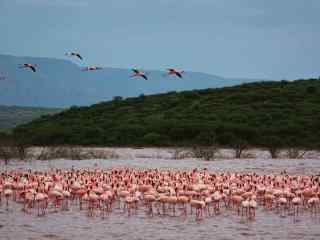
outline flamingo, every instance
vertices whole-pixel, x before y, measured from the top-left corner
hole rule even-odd
[[[177,70],[173,68],[171,68],[167,69],[168,76],[169,75],[174,75],[180,78],[183,78],[182,73],[183,75],[184,71],[177,71]]]
[[[4,191],[4,195],[6,199],[6,208],[8,211],[9,201],[10,196],[14,195],[13,194],[13,190],[11,189],[5,189]]]
[[[177,203],[177,197],[175,196],[168,196],[166,200],[166,201],[170,207],[171,207],[173,216],[175,216],[175,207]]]
[[[81,60],[83,60],[82,55],[81,57],[80,53],[76,52],[71,52],[64,54],[67,56],[76,57],[80,59]]]
[[[146,206],[147,206],[148,210],[148,214],[151,216],[153,216],[153,209],[152,205],[154,201],[155,202],[156,201],[156,197],[152,194],[146,194],[144,198]]]
[[[28,68],[32,70],[34,72],[36,72],[37,71],[36,66],[38,65],[27,63],[25,63],[21,65],[20,64],[19,68]]]
[[[286,210],[288,202],[287,198],[283,197],[280,197],[277,201],[277,206],[281,208],[280,209],[282,216],[284,216],[285,208]]]
[[[67,211],[69,209],[68,205],[68,201],[71,195],[71,193],[69,191],[65,190],[62,192],[63,196],[62,209]]]
[[[319,197],[313,197],[309,199],[307,203],[308,205],[311,209],[311,214],[317,214],[320,203],[320,201]]]
[[[127,196],[126,198],[125,196],[124,202],[125,200],[125,204],[128,214],[129,217],[131,214],[131,209],[137,208],[136,207],[136,203],[137,199],[136,198],[131,196]]]
[[[82,71],[91,71],[102,70],[103,68],[104,67],[91,66],[87,66],[89,67],[85,67]]]
[[[88,209],[89,210],[88,215],[90,216],[94,216],[94,210],[98,205],[99,196],[94,191],[90,191],[92,192],[89,192],[88,197],[89,202]]]
[[[186,196],[180,196],[176,199],[178,200],[176,201],[182,205],[182,213],[181,215],[187,216],[187,203],[189,202],[189,198]]]
[[[192,199],[190,202],[191,208],[194,207],[196,210],[196,220],[201,220],[203,216],[203,209],[205,208],[206,204],[205,202],[200,200],[196,200]]]
[[[302,199],[299,197],[294,197],[292,200],[292,202],[294,210],[294,216],[298,216],[299,214],[299,206],[302,205]]]
[[[250,205],[250,203],[248,199],[246,199],[242,201],[241,204],[242,210],[241,208],[241,213],[242,217],[244,215],[244,211],[245,211],[245,215],[248,216],[249,209]]]
[[[36,201],[38,209],[38,216],[42,216],[45,215],[45,210],[47,205],[46,201],[48,197],[46,194],[41,193],[37,193],[34,198],[35,202]],[[40,211],[41,209],[41,213]]]
[[[293,209],[295,219],[301,210],[309,211],[313,216],[319,211],[320,201],[320,190],[317,181],[313,181],[315,176],[265,175],[258,175],[254,173],[219,173],[211,174],[206,171],[184,171],[153,169],[141,170],[122,168],[104,170],[99,168],[72,170],[58,169],[53,169],[41,172],[21,171],[0,172],[0,200],[5,197],[8,207],[10,202],[23,203],[25,212],[33,213],[38,209],[38,216],[43,216],[48,206],[52,206],[57,211],[63,211],[76,205],[80,206],[80,211],[84,204],[89,216],[95,216],[97,211],[103,217],[113,211],[113,202],[119,201],[123,207],[123,213],[129,216],[141,205],[145,206],[147,216],[153,216],[153,207],[157,208],[159,216],[175,216],[176,207],[182,211],[181,216],[187,217],[187,209],[196,210],[196,220],[202,219],[204,215],[211,216],[209,207],[213,206],[216,212],[223,210],[218,208],[221,201],[228,202],[224,211],[228,211],[229,202],[238,212],[229,211],[231,214],[240,215],[240,210],[250,220],[254,220],[258,208],[265,207],[270,211],[281,216],[286,209]],[[69,207],[68,200],[76,200]],[[30,209],[34,211],[26,211]]]
[[[255,218],[256,212],[257,204],[256,200],[252,197],[249,202],[249,218],[251,219]]]
[[[132,69],[133,73],[134,74],[129,77],[141,77],[145,79],[146,80],[148,80],[148,77],[146,76],[147,74],[137,69]]]
[[[24,204],[23,211],[28,212],[28,209],[33,207],[35,199],[36,193],[37,192],[33,189],[29,189],[29,190],[25,192],[24,197]]]
[[[214,212],[217,213],[219,213],[220,209],[220,201],[222,200],[223,196],[222,194],[216,191],[216,192],[213,193],[212,198],[214,208]]]

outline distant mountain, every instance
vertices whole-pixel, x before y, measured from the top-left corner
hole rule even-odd
[[[101,101],[109,100],[116,96],[127,97],[165,92],[198,89],[211,88],[236,85],[245,82],[251,82],[255,80],[241,79],[230,79],[208,74],[196,72],[186,72],[183,79],[164,76],[164,72],[158,71],[148,71],[150,80],[138,79],[133,79],[129,77],[131,73],[129,69],[106,68],[102,70],[94,72],[85,72],[81,71],[81,67],[68,60],[48,58],[26,57],[18,57],[7,55],[0,55],[0,74],[6,75],[7,79],[0,81],[0,104],[5,105],[31,106],[52,107],[65,107],[73,105],[89,105]],[[27,69],[18,69],[18,65],[23,63],[30,63],[38,65],[38,71],[35,73]]]
[[[28,107],[6,106],[4,106],[0,105],[0,132],[3,131],[7,131],[12,128],[16,127],[18,125],[27,123],[31,121],[44,115],[51,115],[62,111],[62,109],[52,108],[48,108]]]

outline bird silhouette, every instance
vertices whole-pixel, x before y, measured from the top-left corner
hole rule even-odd
[[[133,69],[132,70],[133,74],[129,77],[141,77],[145,79],[146,80],[148,80],[147,74],[143,72],[142,71],[135,68]]]
[[[104,67],[93,66],[90,66],[83,68],[82,71],[91,71],[102,70],[103,68]]]
[[[66,56],[76,57],[80,59],[81,60],[83,60],[82,55],[81,57],[80,53],[76,52],[68,52],[70,53],[66,53]]]
[[[169,75],[174,75],[180,78],[183,78],[182,73],[183,75],[184,71],[177,71],[177,70],[173,68],[171,68],[167,69],[168,76]]]
[[[27,68],[31,69],[34,73],[35,72],[37,71],[36,66],[38,66],[33,64],[27,63],[25,63],[21,65],[20,64],[19,68],[25,68],[23,69]]]

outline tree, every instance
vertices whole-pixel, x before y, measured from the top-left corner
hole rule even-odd
[[[118,101],[122,101],[123,99],[123,97],[119,96],[114,96],[113,99],[113,101],[118,102]]]
[[[235,158],[241,158],[244,151],[248,149],[249,145],[247,141],[244,139],[236,137],[234,137],[233,141],[232,139],[232,144],[235,151]]]
[[[244,151],[249,148],[250,143],[254,143],[256,139],[257,134],[255,129],[252,127],[246,124],[239,124],[232,126],[233,137],[230,139],[231,144],[235,150],[235,157],[237,158],[241,158]]]
[[[27,145],[24,144],[23,141],[18,141],[20,140],[13,138],[15,137],[11,134],[2,134],[1,132],[0,137],[0,158],[2,158],[5,162],[5,164],[8,164],[9,160],[13,158],[20,158],[18,159],[23,160],[26,158],[27,154]]]
[[[145,134],[142,139],[142,143],[147,145],[156,146],[161,146],[167,145],[168,141],[168,139],[167,137],[154,132],[150,132],[150,133]]]
[[[278,158],[280,152],[283,146],[283,139],[275,135],[270,136],[270,135],[268,136],[261,136],[262,140],[263,147],[264,147],[268,150],[270,154],[272,159]]]
[[[0,133],[0,158],[3,159],[6,165],[8,164],[9,160],[11,157],[11,153],[10,148],[12,147],[13,143],[11,138],[8,134],[2,133]]]
[[[209,129],[205,130],[205,129],[199,133],[196,137],[195,140],[195,144],[203,146],[212,146],[216,141],[216,134],[211,130]]]
[[[60,144],[85,145],[134,146],[144,144],[160,144],[189,147],[195,146],[210,147],[212,134],[218,145],[235,149],[235,156],[240,157],[248,146],[268,148],[276,156],[279,149],[293,148],[298,149],[316,149],[320,140],[320,116],[319,105],[320,81],[313,79],[307,80],[281,83],[276,81],[249,83],[238,86],[215,89],[196,90],[127,98],[115,97],[113,101],[99,103],[88,107],[80,107],[66,110],[57,115],[35,120],[13,130],[33,145],[55,145]],[[286,139],[300,140],[293,146],[287,144]],[[280,142],[281,146],[272,144],[273,141]]]
[[[196,144],[192,147],[192,151],[195,157],[195,158],[199,158],[204,160],[206,161],[210,161],[214,160],[219,149],[216,140],[216,138],[213,132],[212,131],[208,131],[208,132],[209,133],[200,135],[205,141],[205,145],[197,144]]]

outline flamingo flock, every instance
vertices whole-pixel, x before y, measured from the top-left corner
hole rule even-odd
[[[67,211],[71,208],[86,212],[88,216],[105,218],[115,211],[131,216],[143,211],[147,216],[176,217],[186,218],[188,216],[194,216],[196,220],[213,217],[224,212],[253,221],[256,217],[256,210],[260,208],[282,216],[292,216],[296,217],[306,212],[314,216],[318,215],[320,204],[320,176],[260,175],[253,173],[210,173],[206,169],[187,171],[150,169],[142,170],[124,168],[104,170],[96,167],[91,169],[53,169],[46,171],[10,171],[2,172],[0,176],[0,205],[4,206],[7,210],[20,203],[24,212],[40,216],[59,211]]]
[[[183,78],[184,71],[179,71],[173,68],[168,68],[166,72],[167,75],[170,76],[175,76],[179,78]],[[147,73],[135,68],[132,69],[133,74],[129,77],[140,77],[146,80],[148,80]],[[25,63],[20,65],[19,64],[19,68],[29,69],[34,72],[38,71],[36,67],[37,65],[29,63]],[[74,52],[69,52],[64,54],[67,56],[76,58],[80,60],[83,60],[82,54],[81,56],[79,52],[72,51]],[[82,71],[95,71],[104,69],[103,67],[93,66],[88,66],[84,68],[83,67]]]

